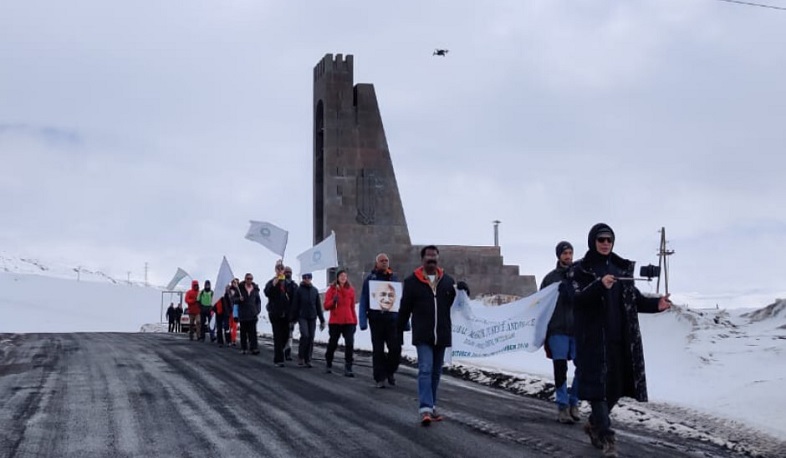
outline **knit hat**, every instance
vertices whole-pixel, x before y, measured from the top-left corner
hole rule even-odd
[[[570,242],[566,241],[560,241],[556,246],[556,254],[557,258],[560,258],[561,254],[566,250],[568,249],[573,250],[573,247]]]
[[[588,246],[591,252],[596,250],[595,242],[598,237],[610,237],[613,245],[615,241],[615,236],[614,232],[610,226],[604,223],[595,224],[590,230],[588,237]]]

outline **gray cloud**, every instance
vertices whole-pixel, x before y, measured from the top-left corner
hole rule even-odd
[[[84,0],[73,4],[16,2],[0,7],[0,156],[0,196],[4,201],[0,241],[24,254],[55,255],[124,275],[150,261],[153,275],[163,284],[179,265],[197,276],[214,276],[224,253],[237,270],[265,273],[276,257],[242,238],[249,219],[266,219],[290,230],[288,261],[311,244],[311,68],[326,52],[355,54],[356,82],[375,83],[413,241],[423,243],[491,244],[493,219],[500,220],[504,260],[540,278],[554,265],[553,244],[567,238],[582,252],[588,228],[599,220],[609,222],[619,234],[618,252],[642,262],[654,262],[660,226],[666,226],[674,250],[672,289],[720,294],[731,289],[786,290],[769,264],[786,255],[785,185],[781,177],[786,107],[781,79],[785,65],[783,15],[714,2],[646,1],[630,4],[594,2],[447,2],[379,4],[351,1],[320,3],[200,2],[183,5],[146,1],[123,5]],[[426,206],[418,196],[425,189],[435,189],[448,200],[445,206]],[[436,46],[452,50],[444,60],[430,56]]]

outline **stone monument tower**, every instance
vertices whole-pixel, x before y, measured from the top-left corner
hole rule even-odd
[[[363,279],[373,266],[375,254],[383,251],[390,256],[391,264],[402,280],[420,263],[419,252],[422,246],[414,246],[411,242],[374,87],[370,84],[353,84],[353,55],[327,54],[313,69],[313,157],[314,245],[335,231],[339,262],[347,270],[359,296]],[[451,275],[470,284],[473,294],[500,293],[524,296],[536,291],[534,276],[518,276],[518,266],[504,266],[499,247],[444,246],[434,241],[440,250],[440,262]]]

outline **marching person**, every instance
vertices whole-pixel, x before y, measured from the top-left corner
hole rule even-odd
[[[181,319],[183,315],[184,311],[182,305],[182,303],[178,303],[177,307],[175,309],[175,332],[180,334],[181,330]]]
[[[298,322],[300,335],[298,353],[298,366],[312,367],[312,359],[314,338],[316,329],[316,322],[319,318],[320,326],[320,330],[324,330],[325,322],[319,291],[312,285],[312,273],[304,273],[302,276],[302,281],[295,292],[294,297],[291,315],[291,322]]]
[[[375,259],[375,265],[363,283],[359,306],[359,325],[361,330],[365,330],[370,326],[373,356],[372,354],[373,377],[378,388],[385,388],[385,380],[390,386],[394,386],[396,382],[395,375],[400,362],[401,352],[401,343],[396,324],[398,313],[389,311],[394,302],[395,291],[389,284],[381,291],[370,292],[369,281],[376,281],[397,282],[399,277],[389,268],[389,255],[380,252]],[[372,294],[380,305],[378,310],[369,308]],[[388,352],[384,352],[386,344]]]
[[[570,302],[567,294],[560,294],[555,308],[548,325],[545,347],[547,355],[553,362],[553,366],[555,382],[555,400],[558,410],[557,421],[566,424],[572,424],[580,420],[578,395],[577,390],[578,386],[575,371],[572,386],[567,388],[568,361],[575,360],[575,340],[573,332],[573,306]],[[565,280],[573,258],[573,247],[568,241],[560,241],[556,247],[557,263],[556,268],[547,274],[543,279],[540,286],[541,290],[554,283],[559,283]]]
[[[326,363],[326,372],[332,372],[332,365],[339,338],[343,336],[345,349],[345,362],[344,375],[348,377],[354,377],[353,369],[354,335],[357,322],[357,316],[355,308],[355,292],[348,279],[348,274],[344,268],[338,268],[336,279],[328,288],[325,297],[324,309],[330,311],[329,324],[329,339],[325,355]]]
[[[275,276],[265,284],[264,293],[268,300],[266,308],[271,325],[273,334],[274,346],[274,364],[279,367],[284,367],[285,356],[284,351],[289,335],[289,316],[292,304],[292,300],[296,287],[294,281],[286,279],[285,272],[285,267],[279,259],[275,266]]]
[[[170,333],[174,332],[175,326],[175,322],[176,312],[173,301],[171,302],[166,312],[166,316],[168,320],[168,332]]]
[[[612,252],[616,237],[611,227],[603,223],[598,223],[592,227],[588,235],[588,251],[582,259],[573,264],[568,273],[568,281],[562,284],[562,290],[571,295],[574,306],[574,329],[576,341],[576,360],[579,398],[590,402],[592,412],[584,428],[594,446],[603,450],[603,456],[617,457],[615,432],[611,429],[610,412],[622,396],[628,396],[642,402],[648,401],[644,363],[644,357],[638,318],[638,313],[655,313],[667,310],[671,305],[668,295],[657,297],[646,297],[641,294],[632,281],[635,263],[625,259]]]
[[[244,283],[238,286],[240,296],[237,302],[238,308],[238,319],[240,327],[240,337],[242,354],[247,354],[248,349],[254,355],[259,354],[258,346],[257,325],[259,312],[261,314],[261,299],[259,286],[253,282],[253,275],[250,273],[246,273],[244,279]]]
[[[233,279],[225,288],[224,295],[215,303],[216,331],[219,348],[225,345],[229,346],[231,337],[230,332],[230,324],[233,320],[232,318],[233,306],[240,296],[237,283]]]
[[[436,412],[437,394],[446,348],[452,345],[452,328],[450,310],[456,296],[456,289],[465,290],[469,296],[469,289],[466,283],[460,282],[456,285],[452,277],[446,274],[442,268],[438,266],[439,250],[435,245],[429,245],[420,250],[422,265],[404,280],[402,298],[397,323],[401,342],[403,339],[402,332],[411,316],[412,345],[416,347],[418,359],[418,386],[420,425],[427,426],[433,421],[441,421],[444,417]]]
[[[210,316],[211,309],[213,305],[212,300],[213,296],[213,292],[211,289],[211,283],[209,280],[205,280],[203,289],[199,294],[198,298],[201,308],[201,314],[202,328],[200,340],[205,340],[206,333],[209,332],[211,337],[211,342],[215,340],[214,330],[209,328]]]
[[[201,306],[198,299],[199,291],[199,282],[196,280],[192,280],[192,285],[190,290],[185,293],[185,300],[189,317],[189,339],[194,340],[195,333],[198,341],[202,337],[201,316]]]
[[[286,361],[292,361],[292,356],[291,356],[293,341],[294,326],[297,323],[293,321],[289,321],[289,331],[287,340],[284,349],[284,357]],[[293,272],[291,266],[285,266],[284,274],[286,279],[295,284],[295,290],[297,290],[298,286],[292,279]],[[291,299],[294,300],[294,294]]]

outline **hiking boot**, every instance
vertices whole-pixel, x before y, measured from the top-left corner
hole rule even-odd
[[[605,446],[600,439],[597,432],[593,426],[588,422],[583,425],[584,432],[589,436],[592,444],[596,448],[601,449]]]
[[[355,377],[355,376],[351,368],[346,368],[344,372],[344,376],[347,377]]]
[[[387,381],[390,386],[396,386],[396,379],[394,375],[391,375],[387,377]]]
[[[564,407],[559,409],[558,413],[557,422],[564,424],[575,424],[575,421],[571,415],[568,407]]]
[[[305,363],[303,358],[299,358],[297,365],[300,366],[304,366],[305,364]]]
[[[280,363],[275,363],[275,366],[281,368],[285,367],[285,364],[282,362],[278,362]]]
[[[330,373],[332,373],[332,366],[329,364],[327,364],[326,367],[325,372],[329,374]]]
[[[252,351],[251,349],[251,354],[253,355],[257,355],[261,352],[257,349],[253,349]]]
[[[602,457],[610,457],[615,458],[619,456],[616,449],[616,439],[613,435],[606,438],[603,442],[603,450]]]
[[[432,420],[431,414],[429,412],[425,412],[421,414],[420,418],[420,422],[422,426],[428,426],[431,424]]]
[[[386,387],[384,381],[376,381],[375,384],[376,388],[383,389]]]
[[[242,350],[241,353],[242,355],[246,355],[247,354],[247,350]]]
[[[438,422],[443,420],[445,418],[435,410],[430,413],[431,419],[433,421]]]
[[[573,405],[575,406],[570,406],[569,411],[570,415],[573,419],[574,421],[578,422],[581,420],[579,406],[577,405]]]

